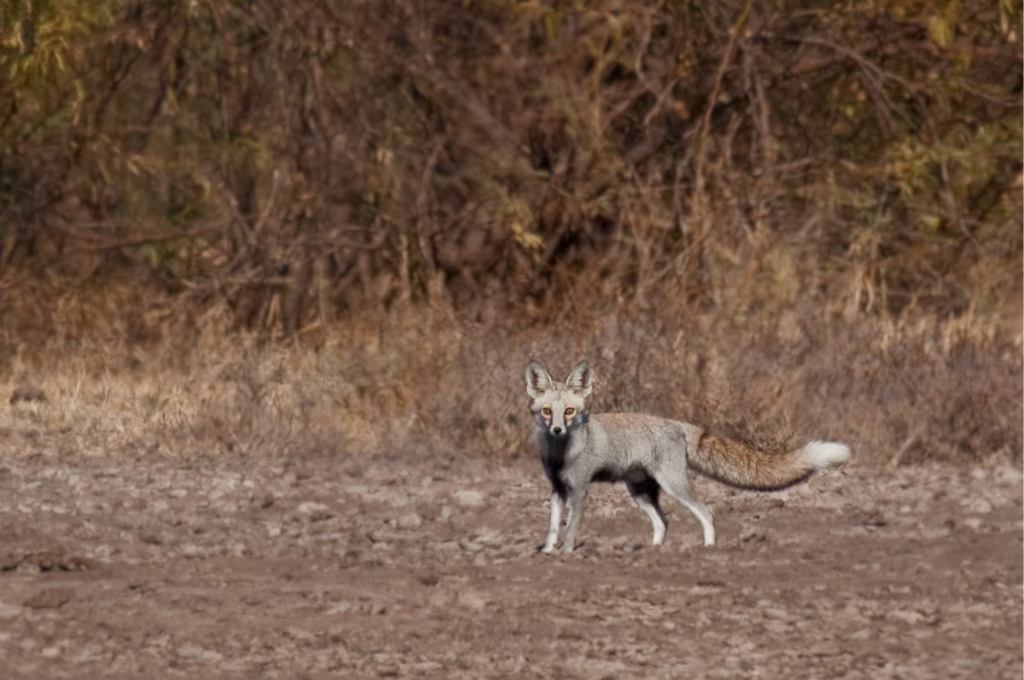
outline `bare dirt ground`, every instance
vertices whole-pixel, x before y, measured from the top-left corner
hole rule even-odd
[[[0,458],[0,654],[6,678],[197,677],[509,677],[1020,678],[1022,670],[1022,476],[1015,466],[881,468],[853,465],[779,494],[738,493],[711,482],[697,482],[697,492],[715,509],[720,545],[703,549],[698,524],[683,508],[666,503],[670,523],[666,546],[650,548],[648,524],[621,487],[598,486],[591,493],[581,549],[571,557],[536,554],[546,523],[546,489],[534,462],[429,464],[389,459],[234,457],[180,459],[157,455],[129,459],[33,455]]]

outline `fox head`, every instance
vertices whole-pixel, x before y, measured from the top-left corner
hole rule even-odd
[[[572,371],[563,383],[554,381],[543,365],[536,361],[531,361],[526,369],[527,393],[531,399],[530,409],[534,416],[536,426],[544,431],[547,435],[555,437],[565,437],[572,430],[586,422],[587,416],[585,401],[592,391],[592,373],[586,360],[581,360]]]

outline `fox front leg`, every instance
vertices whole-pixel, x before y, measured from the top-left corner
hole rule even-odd
[[[550,553],[554,551],[561,522],[563,503],[562,497],[558,493],[553,491],[550,498],[550,512],[549,525],[545,541],[542,550],[545,553]]]
[[[585,489],[573,489],[570,493],[567,500],[568,512],[567,528],[565,534],[563,545],[563,552],[569,553],[574,550],[579,532],[583,514],[583,507],[586,494]]]

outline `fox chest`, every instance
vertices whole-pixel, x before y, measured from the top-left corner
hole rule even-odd
[[[553,447],[549,446],[542,449],[540,458],[546,476],[555,492],[562,498],[566,497],[569,487],[564,475],[566,467],[568,445],[562,444]]]
[[[574,450],[572,438],[559,439],[549,438],[541,447],[540,458],[545,474],[555,492],[564,499],[569,492],[578,487],[584,487],[591,482],[625,482],[629,483],[642,482],[650,476],[648,470],[643,466],[610,459],[600,460],[593,456],[582,456],[582,451],[578,447]]]

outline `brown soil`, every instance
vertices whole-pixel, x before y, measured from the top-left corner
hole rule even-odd
[[[238,457],[217,459],[34,457],[0,460],[0,653],[6,678],[162,677],[582,677],[721,677],[1020,678],[1022,670],[1022,476],[1016,467],[921,467],[886,470],[853,465],[782,493],[734,492],[711,482],[698,482],[698,493],[715,509],[720,545],[703,549],[696,521],[678,506],[668,506],[670,528],[663,548],[650,548],[647,522],[620,487],[597,486],[591,494],[581,550],[569,557],[536,554],[546,523],[546,491],[537,465],[474,462],[431,465],[384,459]]]

